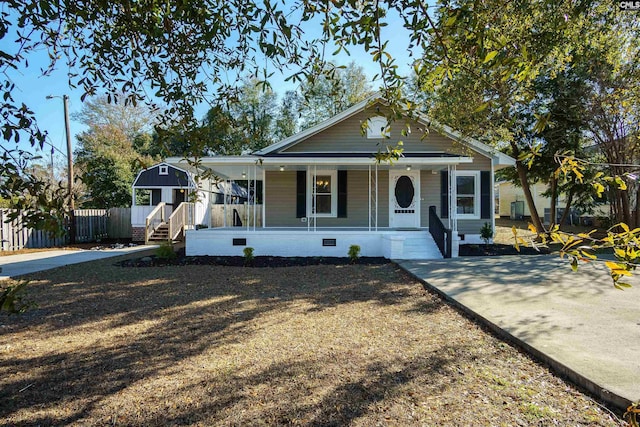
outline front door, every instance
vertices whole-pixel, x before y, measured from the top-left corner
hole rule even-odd
[[[390,171],[389,198],[389,226],[392,228],[418,228],[420,225],[420,188],[419,171]]]

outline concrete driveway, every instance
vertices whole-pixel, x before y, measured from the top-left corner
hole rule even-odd
[[[82,250],[54,250],[15,255],[0,256],[0,280],[3,280],[30,273],[42,271],[67,265],[124,255],[156,248],[156,245],[127,247],[120,249]]]
[[[560,373],[604,400],[620,408],[626,408],[630,402],[640,400],[640,277],[634,277],[629,281],[634,287],[623,292],[614,288],[605,266],[599,262],[580,266],[578,272],[573,272],[567,261],[554,256],[533,255],[529,256],[467,257],[445,260],[415,261],[399,261],[402,267],[501,335],[519,345]]]

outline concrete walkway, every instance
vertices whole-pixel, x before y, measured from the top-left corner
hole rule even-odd
[[[449,300],[486,324],[501,336],[516,343],[550,366],[558,373],[585,388],[601,399],[624,410],[631,401],[640,401],[640,277],[634,277],[628,281],[634,287],[623,292],[614,288],[605,266],[600,263],[580,266],[578,272],[573,273],[567,261],[554,256],[535,255],[531,256],[467,257],[445,260],[415,261],[399,261],[402,267],[444,296]]]
[[[15,255],[0,256],[0,280],[4,280],[10,278],[30,273],[42,271],[67,265],[90,261],[123,255],[156,248],[156,245],[141,246],[127,247],[120,249],[82,250],[54,250]]]

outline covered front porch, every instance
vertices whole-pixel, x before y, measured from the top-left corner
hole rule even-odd
[[[473,158],[439,153],[425,153],[403,158],[393,164],[379,164],[369,155],[346,157],[308,156],[304,158],[241,156],[204,159],[200,165],[223,182],[240,181],[247,186],[249,196],[244,204],[231,204],[226,196],[221,204],[210,204],[209,227],[188,231],[186,235],[187,255],[241,255],[244,247],[253,247],[255,255],[294,256],[346,256],[350,245],[360,245],[362,256],[380,256],[403,259],[452,257],[457,255],[458,231],[456,192],[454,182],[458,165],[471,163]]]

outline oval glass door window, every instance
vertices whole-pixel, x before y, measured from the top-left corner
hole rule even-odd
[[[415,192],[412,180],[407,176],[402,176],[398,178],[395,187],[395,194],[396,202],[400,208],[408,208],[412,204]]]

